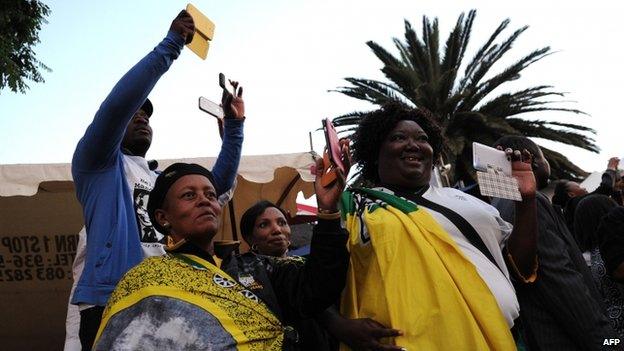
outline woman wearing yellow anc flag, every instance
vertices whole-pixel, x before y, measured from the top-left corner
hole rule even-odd
[[[339,199],[345,185],[345,174],[339,172],[337,181],[326,187],[319,184],[324,166],[319,158],[317,164],[315,188],[319,210],[323,211],[314,230],[309,260],[304,261],[297,258],[281,258],[258,255],[253,252],[240,255],[233,252],[233,246],[216,246],[213,239],[220,225],[221,207],[216,194],[212,172],[196,164],[177,163],[168,167],[158,177],[149,198],[148,209],[150,218],[160,232],[167,234],[175,244],[167,248],[167,256],[148,258],[128,272],[119,283],[108,301],[93,349],[101,350],[297,350],[297,331],[285,322],[285,314],[299,318],[309,318],[323,311],[338,300],[344,285],[348,262],[346,246],[347,235],[340,226]],[[343,155],[348,154],[348,146],[344,145]]]
[[[351,257],[346,286],[341,303],[342,316],[349,318],[371,318],[390,328],[401,330],[403,335],[381,339],[380,344],[398,345],[409,350],[515,350],[516,346],[511,330],[520,311],[511,278],[530,284],[534,280],[537,267],[536,238],[535,182],[526,153],[507,151],[513,161],[514,176],[518,179],[523,200],[516,203],[516,226],[501,219],[496,209],[482,201],[455,189],[429,186],[434,160],[438,159],[443,143],[441,131],[427,111],[406,108],[392,104],[372,112],[363,117],[353,137],[354,161],[358,162],[365,182],[370,183],[370,188],[351,188],[342,195],[342,212],[350,235],[348,245]]]

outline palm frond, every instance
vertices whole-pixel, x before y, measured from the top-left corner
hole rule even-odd
[[[592,128],[575,124],[556,122],[548,122],[548,124],[561,127],[567,128],[590,133],[594,134],[597,132]],[[581,113],[585,114],[584,112],[580,111],[578,112]]]
[[[479,112],[498,117],[502,119],[508,117],[524,113],[540,111],[560,111],[569,112],[577,114],[587,114],[577,109],[554,107],[550,107],[556,103],[560,103],[563,101],[544,100],[541,98],[553,96],[563,97],[564,93],[547,90],[552,86],[543,85],[526,89],[513,93],[502,94],[487,102],[477,109]]]
[[[481,81],[486,75],[497,61],[502,58],[504,54],[511,49],[512,45],[519,36],[521,34],[529,27],[525,26],[518,29],[500,44],[495,44],[488,49],[472,71],[470,76],[465,76],[464,79],[468,80],[464,88],[467,92],[477,92],[480,86],[482,86]]]
[[[383,105],[392,102],[398,102],[405,105],[410,106],[405,96],[401,94],[395,85],[390,84],[373,80],[369,80],[353,78],[346,78],[347,81],[353,85],[353,87],[339,87],[336,91],[361,100],[365,100],[378,105]]]
[[[438,48],[439,38],[438,22],[437,18],[431,23],[427,17],[423,15],[423,40],[426,50],[428,62],[428,68],[429,66],[427,81],[432,83],[440,74],[440,67],[439,46]]]
[[[415,72],[412,67],[400,61],[376,43],[369,41],[367,44],[373,52],[384,64],[382,71],[388,79],[392,82],[407,96],[413,95],[413,93],[420,84],[421,80],[419,76]],[[403,48],[404,51],[407,51],[407,48]]]
[[[485,57],[492,53],[492,44],[496,39],[509,24],[511,20],[506,19],[501,22],[497,28],[486,42],[477,52],[470,63],[466,67],[463,77],[459,84],[459,90],[464,90],[471,77],[472,77],[476,68],[480,66]]]
[[[567,179],[579,182],[583,180],[588,174],[588,173],[568,160],[565,156],[557,152],[542,146],[540,147],[545,157],[548,161],[550,165],[551,171],[551,179]]]
[[[529,137],[536,137],[558,142],[574,146],[597,153],[599,149],[597,145],[596,146],[593,139],[587,136],[579,133],[558,129],[550,128],[551,123],[544,121],[532,121],[516,118],[507,118],[506,122],[511,126],[517,130],[523,135]],[[579,128],[583,128],[582,126],[578,126]]]
[[[416,33],[409,22],[405,19],[405,31],[406,47],[410,53],[411,62],[413,67],[415,68],[414,71],[419,81],[426,81],[428,74],[429,70],[428,59],[426,52],[425,44],[419,39]]]
[[[353,112],[336,117],[332,120],[332,123],[337,127],[358,125],[361,119],[367,112],[357,111],[358,112]]]
[[[466,100],[460,105],[459,110],[464,109],[468,110],[473,108],[492,91],[501,85],[509,81],[515,80],[520,77],[520,72],[530,65],[549,55],[551,50],[548,46],[534,51],[508,67],[502,72],[489,79],[486,81],[476,85],[480,79],[471,82],[466,89],[470,94]]]

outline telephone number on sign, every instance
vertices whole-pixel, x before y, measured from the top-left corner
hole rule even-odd
[[[43,267],[47,265],[58,266],[70,266],[74,260],[75,254],[73,253],[57,253],[46,259],[40,254],[10,255],[4,256],[0,254],[0,269],[5,268],[12,268],[11,265],[15,268],[34,268]]]
[[[61,267],[42,267],[34,269],[0,269],[0,282],[13,282],[37,280],[44,281],[68,279],[72,279],[72,273]]]

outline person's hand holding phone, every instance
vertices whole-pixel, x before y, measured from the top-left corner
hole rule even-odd
[[[241,119],[245,119],[245,110],[244,101],[242,97],[243,87],[236,81],[226,80],[224,75],[220,72],[219,79],[219,83],[223,90],[221,103],[224,111],[224,118]]]
[[[185,10],[182,10],[176,17],[173,21],[170,27],[170,30],[175,32],[182,36],[185,40],[185,45],[191,42],[193,38],[195,30],[195,27],[193,19],[189,13]]]
[[[525,149],[521,151],[509,148],[504,151],[507,157],[511,160],[512,172],[512,176],[518,180],[519,191],[523,200],[535,198],[537,189],[536,182],[532,167],[533,163],[533,158],[530,152]],[[497,149],[502,150],[500,146]]]
[[[325,171],[320,182],[322,186],[327,186],[336,180],[336,173],[339,168],[345,173],[349,173],[342,161],[342,148],[341,139],[339,139],[337,132],[331,120],[327,119],[323,119],[322,124],[326,142],[326,149],[323,154],[324,167]]]
[[[327,165],[325,163],[323,158],[317,158],[315,164],[315,182],[314,186],[317,199],[317,205],[319,212],[332,213],[338,211],[338,204],[340,197],[346,186],[346,177],[349,171],[351,164],[351,160],[349,144],[350,140],[345,138],[340,140],[341,160],[344,166],[344,171],[340,168],[334,168],[336,175],[336,180],[327,185],[323,185],[322,179],[326,172]]]

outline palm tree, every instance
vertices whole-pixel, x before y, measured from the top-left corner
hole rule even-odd
[[[541,85],[514,92],[492,96],[493,91],[505,83],[520,78],[520,73],[527,67],[552,53],[550,46],[535,50],[496,74],[492,73],[492,68],[511,48],[513,43],[529,26],[520,27],[502,41],[496,41],[510,23],[509,18],[503,21],[467,64],[462,64],[469,41],[476,11],[472,9],[466,17],[462,12],[443,49],[440,45],[437,17],[432,22],[424,15],[422,37],[420,39],[409,22],[405,20],[405,41],[393,39],[399,56],[395,56],[375,42],[370,41],[366,43],[384,64],[382,70],[389,82],[358,78],[344,78],[352,86],[340,87],[335,91],[379,105],[391,102],[397,102],[412,107],[425,108],[434,113],[444,132],[448,146],[444,153],[444,158],[454,166],[454,180],[473,181],[471,145],[474,140],[489,146],[502,135],[510,134],[547,139],[597,152],[598,148],[593,139],[579,132],[595,133],[592,129],[575,124],[523,119],[518,116],[529,112],[550,111],[562,111],[577,114],[585,114],[579,110],[555,106],[552,97],[563,97],[564,93],[553,91],[553,86]],[[580,179],[587,174],[561,154],[542,146],[543,152],[551,164],[554,178]],[[348,130],[354,130],[364,112],[354,112],[335,118],[334,123],[338,126],[352,126]],[[464,72],[460,77],[460,67]]]

